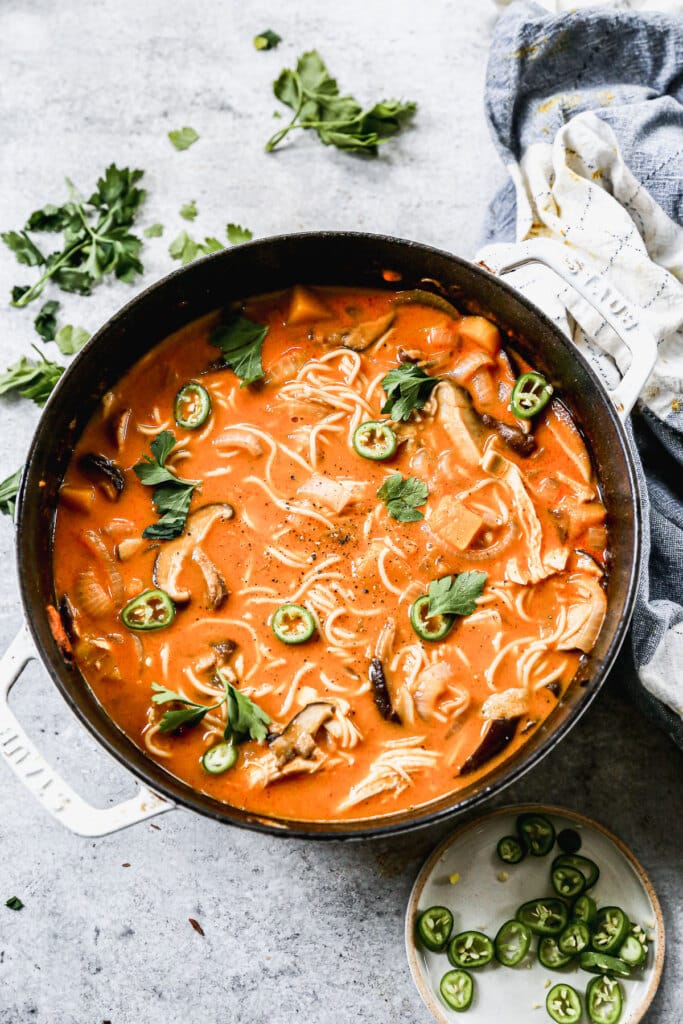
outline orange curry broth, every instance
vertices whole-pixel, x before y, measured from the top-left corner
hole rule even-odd
[[[391,472],[421,478],[431,490],[423,511],[431,517],[440,499],[484,478],[482,469],[463,466],[451,437],[433,414],[394,426],[400,441],[396,455],[386,463],[359,458],[349,442],[349,414],[338,409],[343,430],[318,433],[316,473],[359,482],[360,497],[338,515],[295,494],[310,473],[280,451],[272,464],[272,481],[280,497],[317,509],[334,522],[334,528],[276,506],[262,487],[244,478],[263,477],[270,446],[262,441],[260,456],[236,449],[228,459],[213,443],[231,424],[251,423],[310,461],[306,428],[336,411],[320,404],[278,400],[280,384],[268,383],[273,371],[325,354],[334,348],[319,338],[355,321],[370,321],[396,309],[394,327],[360,356],[364,382],[358,393],[370,396],[363,420],[381,418],[381,377],[398,364],[397,349],[443,350],[445,337],[456,350],[448,365],[427,372],[444,374],[473,349],[461,325],[442,311],[419,304],[393,306],[397,293],[324,288],[313,290],[329,311],[328,317],[287,326],[291,292],[247,301],[244,314],[270,326],[262,351],[266,382],[244,388],[230,369],[207,369],[220,355],[208,338],[220,314],[211,315],[171,336],[136,364],[106,398],[78,442],[56,515],[54,576],[57,598],[67,593],[74,611],[76,663],[108,714],[140,747],[169,704],[153,709],[150,684],[156,681],[209,705],[211,697],[195,688],[184,670],[200,664],[194,675],[210,688],[213,671],[205,666],[211,643],[231,639],[239,645],[230,663],[242,656],[237,681],[273,719],[272,729],[281,729],[307,700],[341,697],[350,703],[349,718],[362,738],[339,757],[335,739],[323,731],[316,741],[334,764],[313,773],[297,773],[265,785],[254,781],[250,766],[269,751],[265,743],[242,744],[237,767],[215,777],[203,769],[200,756],[221,737],[205,723],[177,734],[155,734],[148,754],[193,788],[250,811],[283,818],[327,820],[370,817],[423,804],[464,786],[515,751],[553,709],[575,674],[581,650],[543,652],[545,670],[557,673],[550,686],[528,687],[528,706],[506,751],[464,777],[459,769],[479,743],[485,725],[480,708],[492,692],[519,686],[517,647],[499,661],[492,686],[483,675],[498,653],[515,639],[539,637],[553,630],[570,574],[569,567],[531,586],[509,585],[506,591],[516,597],[524,588],[523,617],[512,602],[496,595],[504,583],[507,561],[520,545],[519,536],[494,560],[469,555],[485,546],[486,529],[462,552],[429,529],[429,518],[409,524],[393,520],[375,493]],[[120,621],[121,606],[153,584],[153,566],[161,542],[146,542],[124,561],[117,561],[117,545],[157,520],[150,487],[141,484],[132,471],[162,428],[171,428],[188,456],[168,464],[182,477],[202,481],[191,508],[227,501],[236,511],[233,519],[213,526],[201,546],[223,576],[229,595],[218,611],[207,608],[205,583],[197,565],[188,558],[178,580],[192,593],[169,628],[132,635]],[[566,541],[557,503],[572,492],[562,477],[578,480],[577,461],[588,464],[584,444],[561,403],[554,401],[535,421],[536,452],[524,458],[495,438],[496,450],[546,488],[531,494],[546,544]],[[409,645],[450,667],[457,693],[440,695],[433,710],[449,700],[456,710],[403,723],[386,722],[379,714],[366,678],[380,631],[389,616],[396,620],[396,635],[384,665],[390,692],[395,694],[409,673]],[[500,612],[499,623],[459,618],[445,641],[421,642],[409,623],[410,602],[437,577],[476,568],[489,574],[482,607]],[[343,660],[323,633],[329,608],[315,608],[319,627],[312,641],[288,647],[272,634],[270,614],[299,589],[304,576],[333,556],[341,559],[330,566],[347,596],[334,599],[355,609],[334,618],[335,637],[351,638]],[[389,742],[413,736],[419,748],[435,752],[434,764],[409,773],[410,785],[387,789],[352,806],[339,808]],[[173,421],[174,396],[184,383],[196,378],[212,393],[210,420],[196,431],[182,430]],[[125,473],[124,491],[114,502],[79,469],[79,457],[94,451],[115,460]],[[122,602],[115,602],[111,572],[92,533],[103,542],[124,582]],[[375,551],[386,537],[397,547],[384,557],[384,570],[401,596],[388,590],[380,578]],[[583,533],[569,541],[570,550],[583,549],[604,566],[602,546]],[[121,445],[115,441],[114,415],[133,410]],[[108,599],[94,604],[87,583],[93,574]],[[304,562],[292,568],[267,551],[272,546]],[[342,382],[342,356],[328,361],[330,379]],[[307,664],[311,666],[292,692],[293,675]],[[93,639],[106,641],[103,658],[92,645]],[[238,593],[253,586],[273,588],[271,592]],[[258,604],[253,598],[273,595],[278,599]],[[403,648],[400,664],[390,667]]]

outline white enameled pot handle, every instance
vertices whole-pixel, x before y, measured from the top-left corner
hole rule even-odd
[[[640,320],[637,312],[624,296],[600,275],[585,268],[580,259],[551,239],[532,239],[520,246],[520,253],[514,260],[495,267],[496,275],[505,274],[530,263],[539,263],[549,268],[588,302],[605,320],[630,352],[631,362],[618,385],[609,393],[620,417],[625,420],[631,411],[654,366],[657,356],[657,341]]]
[[[142,786],[132,799],[104,809],[93,807],[76,794],[59,776],[40,753],[17,720],[8,705],[8,693],[29,661],[38,658],[37,650],[27,627],[24,625],[0,661],[0,752],[16,775],[55,819],[76,834],[89,837],[98,837],[112,833],[174,808],[174,804]]]

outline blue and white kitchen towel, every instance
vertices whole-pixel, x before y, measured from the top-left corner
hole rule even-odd
[[[631,634],[639,701],[683,747],[683,16],[602,5],[559,14],[529,0],[515,0],[496,24],[489,62],[486,91],[487,115],[511,179],[491,203],[486,228],[486,246],[478,255],[492,270],[509,262],[529,238],[544,237],[560,242],[631,300],[660,345],[658,359],[632,420],[631,434],[644,495],[644,558]],[[528,264],[507,279],[539,305],[572,337],[610,387],[629,360],[619,341],[602,319],[546,269]]]

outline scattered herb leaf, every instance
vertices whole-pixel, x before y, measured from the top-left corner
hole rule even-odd
[[[275,49],[281,40],[281,37],[271,29],[267,29],[254,37],[253,43],[255,48],[260,51],[263,50]]]
[[[264,741],[268,731],[267,727],[271,719],[262,708],[241,692],[218,671],[218,676],[225,687],[227,704],[227,719],[224,736],[226,740],[231,740],[238,744],[250,738],[257,741]]]
[[[401,522],[415,522],[424,519],[424,514],[416,507],[424,504],[427,500],[429,492],[427,485],[416,477],[403,478],[401,473],[397,472],[388,477],[377,492],[377,496],[384,502],[391,517]]]
[[[261,358],[262,346],[269,329],[268,326],[252,321],[238,313],[234,313],[213,331],[209,342],[220,349],[224,360],[241,380],[241,387],[263,378],[264,374]]]
[[[196,217],[198,212],[195,199],[190,201],[191,202],[185,204],[181,207],[179,212],[181,217],[189,221],[193,221]]]
[[[201,705],[189,700],[182,695],[157,683],[152,683],[152,702],[157,705],[173,702],[183,704],[183,708],[164,712],[159,728],[162,733],[172,732],[183,726],[192,727],[200,723],[209,711],[218,709],[227,702],[226,717],[225,738],[239,744],[250,738],[262,742],[267,734],[267,727],[271,719],[256,703],[242,693],[218,671],[218,677],[226,692],[222,699],[211,705]]]
[[[185,480],[176,476],[165,465],[167,459],[176,442],[174,434],[169,429],[160,433],[150,445],[153,457],[144,455],[141,461],[132,468],[143,485],[155,487],[152,499],[160,518],[158,522],[145,528],[142,535],[145,539],[172,539],[180,535],[184,530],[193,493],[200,481]]]
[[[64,371],[64,367],[44,358],[41,352],[33,346],[39,357],[38,362],[23,356],[14,364],[9,367],[4,374],[0,376],[0,396],[16,391],[23,397],[32,400],[40,407],[44,405],[59,379]]]
[[[458,615],[462,616],[471,614],[476,609],[476,599],[481,596],[487,577],[486,573],[474,570],[464,572],[454,576],[447,576],[431,582],[429,588],[429,599],[428,612],[429,616],[440,615]]]
[[[15,911],[20,911],[24,906],[23,902],[16,896],[12,896],[6,901],[5,905],[9,908]]]
[[[439,377],[433,377],[427,374],[417,365],[410,363],[405,363],[389,372],[382,380],[381,385],[387,395],[387,399],[380,412],[389,414],[394,421],[408,420],[412,412],[423,408],[430,396],[433,389],[439,381]]]
[[[54,339],[61,353],[65,355],[72,355],[79,351],[90,338],[90,333],[82,327],[68,324],[61,327],[57,333]]]
[[[221,250],[224,246],[215,238],[209,236],[205,238],[203,243],[196,241],[183,230],[171,243],[169,247],[169,253],[173,259],[179,259],[184,266],[192,261],[197,257]]]
[[[164,229],[163,225],[160,223],[155,223],[143,230],[144,237],[148,238],[161,237],[163,233]]]
[[[253,233],[248,229],[236,224],[229,223],[226,228],[226,232],[229,243],[233,245],[239,244],[251,240],[253,237]]]
[[[404,103],[394,100],[383,100],[365,111],[353,97],[340,95],[337,81],[331,77],[317,50],[305,53],[298,59],[296,69],[284,69],[273,86],[276,97],[295,111],[290,123],[275,133],[266,144],[266,151],[271,151],[295,128],[314,129],[323,143],[348,151],[377,155],[379,145],[401,130],[416,109],[416,103]]]
[[[43,305],[34,321],[34,325],[37,332],[45,341],[54,341],[57,331],[57,322],[56,313],[60,306],[59,302],[54,300],[50,300]]]
[[[192,127],[186,126],[180,129],[169,131],[168,138],[176,149],[180,151],[186,150],[199,139],[198,133]]]
[[[47,281],[51,280],[63,291],[87,294],[106,274],[113,273],[118,278],[130,283],[143,268],[138,255],[142,242],[129,231],[146,193],[135,186],[143,175],[143,171],[117,167],[112,163],[97,182],[96,190],[88,200],[83,200],[70,185],[70,199],[60,207],[49,204],[31,215],[23,232],[5,232],[1,237],[22,264],[43,267],[40,278],[31,286],[15,286],[12,290],[12,305],[22,308],[40,295]],[[62,248],[52,252],[46,259],[28,235],[28,231],[63,231]]]
[[[22,473],[21,468],[0,483],[0,514],[11,516],[13,519],[15,511],[16,500]]]

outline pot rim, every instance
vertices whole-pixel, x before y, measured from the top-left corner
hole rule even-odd
[[[600,380],[586,359],[541,309],[505,281],[473,261],[423,243],[381,233],[327,230],[279,234],[251,241],[236,248],[213,253],[177,269],[143,289],[115,312],[92,336],[65,371],[48,400],[31,441],[17,498],[15,547],[22,604],[26,621],[41,661],[68,707],[104,749],[145,785],[175,804],[225,824],[281,837],[343,841],[378,838],[421,829],[466,812],[512,784],[537,765],[569,732],[597,696],[620,650],[633,613],[642,556],[642,498],[628,434]],[[573,358],[579,363],[604,401],[628,468],[628,486],[633,512],[634,547],[623,614],[614,631],[605,654],[576,706],[526,757],[522,746],[518,752],[519,764],[513,764],[503,777],[487,784],[485,775],[480,788],[467,796],[451,802],[430,811],[434,803],[447,801],[448,794],[418,807],[379,816],[326,822],[278,819],[251,813],[245,818],[230,815],[247,813],[194,789],[147,756],[135,742],[103,711],[120,737],[143,757],[139,764],[132,765],[125,749],[103,734],[93,716],[80,707],[62,681],[55,660],[46,652],[35,622],[34,603],[24,570],[24,508],[31,502],[33,460],[41,441],[41,425],[46,412],[60,402],[62,392],[84,356],[144,299],[180,279],[201,273],[201,267],[213,262],[234,260],[239,252],[299,241],[343,240],[360,243],[381,243],[442,259],[489,279],[527,310],[543,329],[550,332],[571,348]],[[99,705],[94,693],[90,691],[94,702]]]

